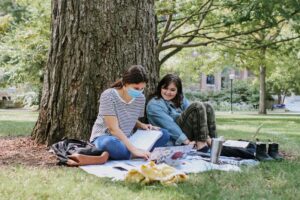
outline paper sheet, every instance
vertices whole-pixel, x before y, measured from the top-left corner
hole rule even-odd
[[[151,130],[137,130],[129,139],[132,144],[137,148],[145,150],[150,151],[153,146],[158,139],[162,136],[162,132],[161,131]]]
[[[249,144],[249,142],[243,141],[232,140],[228,140],[224,142],[223,145],[224,146],[233,147],[237,147],[246,148]]]

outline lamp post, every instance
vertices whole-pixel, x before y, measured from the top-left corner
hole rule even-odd
[[[233,81],[235,77],[235,74],[230,74],[229,76],[231,88],[231,104],[230,113],[233,113],[232,105],[233,105],[232,101],[233,89],[232,84],[233,86]]]

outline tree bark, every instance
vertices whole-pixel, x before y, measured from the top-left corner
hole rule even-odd
[[[277,104],[281,104],[282,102],[282,94],[280,93],[276,96],[278,97]]]
[[[264,62],[265,58],[265,54],[266,50],[264,47],[261,51],[261,58],[260,73],[260,77],[259,75],[260,81],[260,87],[259,104],[259,114],[267,114],[266,107],[266,67]]]
[[[142,64],[148,71],[149,77],[148,92],[153,91],[157,81],[159,73],[155,65],[156,60],[155,49],[155,25],[154,4],[153,0],[142,1],[126,0],[111,1],[99,0],[52,0],[52,22],[51,26],[52,30],[51,45],[44,76],[43,91],[38,120],[32,133],[32,137],[39,143],[44,143],[50,145],[64,138],[88,139],[98,111],[98,102],[101,92],[110,86],[110,84],[119,78],[124,69],[133,64]]]

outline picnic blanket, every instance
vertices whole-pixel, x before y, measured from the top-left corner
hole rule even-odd
[[[211,170],[232,171],[240,172],[241,170],[239,166],[243,164],[244,165],[256,165],[260,162],[253,160],[246,160],[238,161],[233,159],[227,158],[223,158],[219,160],[225,164],[214,164],[198,158],[196,159],[190,157],[188,158],[181,159],[179,164],[173,167],[180,172],[189,173],[196,173],[203,172]],[[99,177],[106,177],[111,178],[115,181],[117,180],[122,181],[120,180],[125,180],[126,175],[129,171],[133,169],[137,170],[139,168],[143,165],[146,165],[149,161],[138,159],[133,160],[109,161],[102,165],[93,165],[81,166],[79,167],[88,173],[95,175]],[[232,164],[227,164],[225,163],[230,163]]]

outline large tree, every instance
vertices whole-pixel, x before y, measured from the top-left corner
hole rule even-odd
[[[300,37],[299,29],[300,21],[300,12],[299,1],[293,0],[286,0],[284,8],[282,5],[282,1],[273,0],[275,1],[257,0],[250,1],[244,0],[239,0],[239,4],[235,4],[235,0],[228,0],[228,8],[238,10],[238,12],[234,12],[230,17],[234,19],[248,19],[247,23],[238,23],[232,24],[230,29],[227,31],[230,35],[237,32],[248,32],[253,30],[257,30],[249,34],[241,34],[233,38],[227,38],[219,44],[227,47],[225,54],[232,54],[234,59],[233,58],[234,64],[244,68],[250,69],[258,74],[260,85],[259,114],[266,114],[266,80],[269,69],[274,69],[275,65],[270,65],[270,54],[286,43],[292,41],[297,41]]]
[[[152,91],[156,83],[158,72],[155,66],[155,28],[154,3],[152,0],[144,1],[124,0],[116,1],[94,0],[52,0],[52,11],[51,26],[52,30],[51,43],[47,65],[45,69],[42,98],[38,120],[34,128],[32,135],[38,143],[45,143],[49,145],[65,137],[87,139],[90,135],[90,131],[96,117],[98,109],[98,102],[100,93],[110,85],[113,81],[117,79],[125,68],[133,64],[141,64],[147,69],[150,76],[150,85],[147,91]]]

